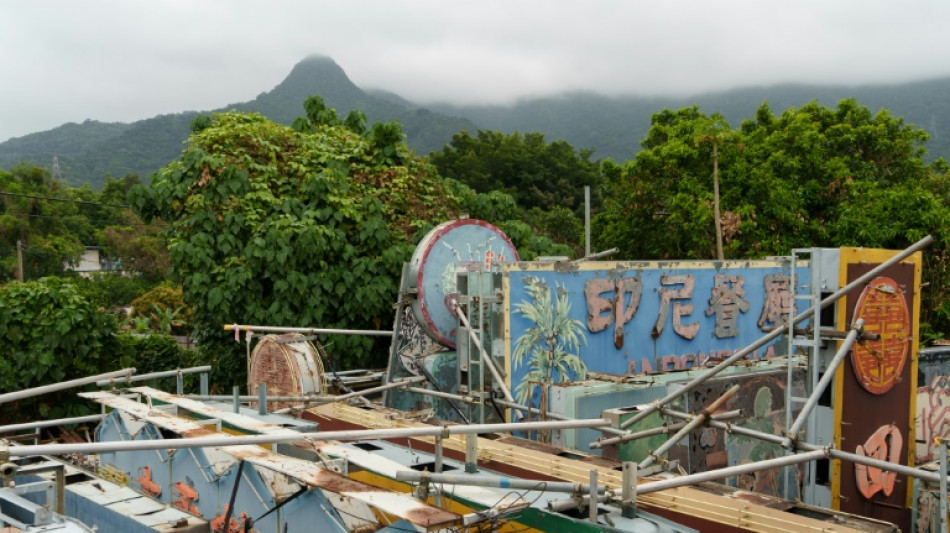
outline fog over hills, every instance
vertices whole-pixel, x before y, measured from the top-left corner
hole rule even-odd
[[[511,105],[469,106],[438,104],[418,105],[383,89],[364,90],[354,84],[339,65],[325,56],[311,56],[298,63],[280,84],[250,101],[228,105],[212,111],[228,110],[255,111],[286,125],[302,114],[305,97],[317,93],[343,117],[354,108],[362,110],[370,121],[400,121],[410,146],[422,155],[442,148],[457,131],[484,129],[544,133],[549,140],[564,139],[577,148],[595,148],[594,158],[612,158],[619,161],[633,158],[648,129],[651,115],[662,109],[698,105],[704,113],[721,112],[734,128],[767,101],[775,114],[814,100],[833,108],[840,100],[853,97],[874,112],[884,109],[930,132],[931,140],[925,145],[932,158],[950,156],[950,78],[895,85],[855,86],[787,85],[743,88],[682,98],[604,96],[592,93],[573,93],[519,100]],[[130,123],[106,123],[89,120],[0,142],[0,168],[6,168],[25,160],[50,169],[56,155],[66,182],[75,186],[86,183],[100,188],[107,174],[117,177],[133,172],[145,177],[178,157],[197,111],[185,111]]]

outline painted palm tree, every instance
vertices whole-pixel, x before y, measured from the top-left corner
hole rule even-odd
[[[536,324],[518,338],[513,355],[513,365],[515,369],[527,365],[529,370],[515,389],[516,399],[523,404],[529,402],[534,390],[532,383],[541,383],[546,386],[552,383],[586,378],[586,366],[577,353],[581,344],[586,342],[581,321],[570,318],[571,304],[563,287],[558,287],[556,299],[553,303],[547,283],[535,277],[527,277],[526,289],[531,298],[515,305],[515,311]]]

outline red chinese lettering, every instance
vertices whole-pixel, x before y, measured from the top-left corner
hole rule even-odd
[[[675,300],[691,298],[695,283],[694,275],[662,275],[661,280],[662,286],[683,285],[678,289],[659,289],[660,297],[660,309],[658,318],[651,332],[653,339],[658,338],[664,329],[670,313],[670,305],[672,301],[673,315],[673,330],[679,335],[686,339],[690,340],[694,338],[701,326],[698,322],[686,325],[682,324],[682,317],[691,314],[693,310],[693,304],[682,304]]]

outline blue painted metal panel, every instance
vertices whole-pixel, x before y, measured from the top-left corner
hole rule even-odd
[[[788,270],[778,261],[747,262],[654,262],[632,263],[591,262],[565,268],[553,265],[539,267],[538,263],[507,264],[508,279],[510,342],[510,381],[519,400],[526,401],[529,390],[528,380],[558,382],[576,380],[579,369],[620,375],[688,368],[712,358],[724,358],[752,343],[781,322],[793,304],[788,285]],[[784,353],[786,347],[781,339],[753,354],[756,359]],[[808,281],[811,271],[800,265],[799,292]],[[544,335],[532,336],[537,330],[547,328]]]
[[[145,467],[149,469],[150,481],[163,489],[157,499],[193,513],[210,521],[217,517],[223,517],[231,497],[238,469],[238,460],[228,458],[230,468],[227,463],[215,465],[217,469],[226,468],[219,475],[212,469],[208,453],[224,454],[210,449],[196,448],[177,450],[173,454],[151,450],[104,453],[100,455],[100,461],[128,474],[132,486],[137,490],[143,490]],[[309,491],[295,498],[293,502],[257,521],[266,512],[277,504],[274,494],[274,490],[254,465],[245,463],[236,495],[232,520],[239,526],[245,517],[255,520],[255,529],[262,531],[283,531],[286,525],[291,530],[303,528],[330,532],[337,531],[343,533],[342,520],[320,491]],[[97,428],[97,440],[101,441],[134,439],[149,440],[164,438],[150,422],[131,432],[118,411],[112,411]]]

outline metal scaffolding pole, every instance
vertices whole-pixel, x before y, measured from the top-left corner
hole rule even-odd
[[[405,387],[425,380],[427,378],[420,376],[414,376],[386,384],[376,387],[365,389],[334,397],[326,397],[310,403],[334,403],[355,398],[361,398],[368,395],[387,390],[396,388]],[[289,412],[300,407],[289,407],[273,411],[274,414],[281,414]]]
[[[271,333],[291,333],[314,334],[366,335],[371,336],[393,336],[393,332],[386,330],[367,330],[345,329],[323,328],[288,327],[270,326],[264,326],[227,324],[223,326],[225,331],[245,331]]]
[[[855,288],[864,284],[892,266],[897,264],[934,241],[933,237],[928,235],[888,260],[879,265],[827,297],[814,306],[794,317],[787,323],[774,329],[770,332],[748,346],[736,352],[731,356],[687,383],[677,390],[650,404],[642,411],[622,424],[620,428],[624,429],[647,417],[661,407],[692,390],[740,360],[746,357],[757,349],[788,332],[790,327],[812,316],[817,316],[817,312],[833,303]]]
[[[685,426],[687,422],[677,422],[679,423],[668,424],[636,432],[630,432],[608,428],[600,430],[607,433],[607,429],[615,432],[622,437],[614,442],[621,443],[657,435],[671,433],[679,430]],[[716,413],[711,416],[711,420],[726,420],[739,417],[742,411],[738,409],[721,413]],[[600,442],[601,445],[612,444],[605,440]],[[692,418],[693,414],[688,416]]]
[[[789,442],[783,444],[785,448],[790,448],[792,440],[796,439],[811,412],[817,404],[821,396],[827,387],[834,378],[837,368],[851,349],[862,329],[865,321],[859,318],[853,325],[851,330],[846,337],[830,362],[821,379],[818,383],[787,433],[786,437]]]
[[[0,434],[17,432],[32,429],[36,429],[50,427],[56,427],[64,425],[85,423],[90,422],[100,422],[105,416],[99,413],[98,415],[92,415],[79,417],[65,418],[16,424],[0,426]]]
[[[637,485],[637,495],[645,494],[708,481],[712,481],[747,473],[798,464],[828,457],[828,449],[821,449],[808,452],[719,469],[641,484]]]
[[[267,396],[266,401],[271,402],[332,402],[336,401],[337,396],[320,396],[312,395],[310,396],[305,395],[301,396]],[[211,395],[190,394],[181,396],[185,398],[200,401],[226,401],[230,403],[235,399],[234,395]],[[258,402],[260,398],[256,395],[238,395],[239,402]]]
[[[91,384],[103,379],[110,379],[127,378],[135,372],[135,368],[128,368],[122,370],[80,378],[13,392],[0,394],[0,404],[6,403],[30,397],[38,396],[44,394]]]
[[[468,403],[478,403],[474,398],[445,392],[432,390],[418,387],[408,387],[406,391],[421,394]]]
[[[706,422],[712,412],[716,411],[738,392],[740,385],[736,384],[728,390],[722,395],[700,411],[695,417],[688,422],[677,432],[638,464],[638,468],[645,468],[651,465],[662,455],[670,449],[685,436],[689,434],[692,430]]]
[[[134,382],[138,382],[164,378],[177,377],[182,375],[200,373],[208,373],[212,371],[212,366],[199,366],[188,368],[134,375],[119,381],[129,383]],[[113,379],[100,379],[95,384],[100,387],[112,385],[118,382]]]
[[[481,341],[472,329],[467,318],[461,308],[456,302],[455,307],[455,312],[461,321],[465,329],[480,352],[483,361],[488,368],[496,382],[502,391],[507,401],[516,403],[509,390],[502,376],[491,357],[486,351],[482,345]]]
[[[239,436],[215,436],[192,438],[81,443],[29,445],[0,448],[0,452],[19,457],[33,455],[56,455],[80,453],[86,454],[112,452],[147,450],[166,450],[186,448],[304,442],[315,440],[332,440],[349,441],[436,436],[444,438],[453,435],[499,433],[504,432],[585,428],[598,428],[611,425],[607,419],[581,419],[572,421],[527,422],[494,424],[476,424],[418,428],[405,428],[370,430],[356,430],[286,434],[274,434]]]
[[[522,404],[496,399],[493,401],[500,405],[524,412],[541,415],[542,411],[537,408],[526,406]],[[550,412],[543,412],[544,416],[549,419],[558,420],[576,420],[574,418],[559,414]],[[622,435],[627,433],[624,431],[609,427],[605,427],[600,430],[603,433],[615,435]]]
[[[939,483],[939,473],[920,469],[835,449],[831,448],[827,453],[832,458],[872,467],[924,480],[935,483]],[[780,445],[786,440],[784,436],[776,435],[717,421],[709,421],[708,426],[730,433],[741,435]],[[813,451],[825,449],[819,445],[801,442],[794,442],[794,449],[802,451]]]
[[[519,490],[529,490],[571,493],[589,493],[591,485],[587,484],[568,482],[542,481],[526,479],[512,478],[501,476],[462,474],[441,474],[411,470],[398,470],[395,475],[398,481],[418,482],[425,481],[449,485],[509,488]],[[605,493],[606,487],[602,485],[597,485],[596,489],[599,494]]]

